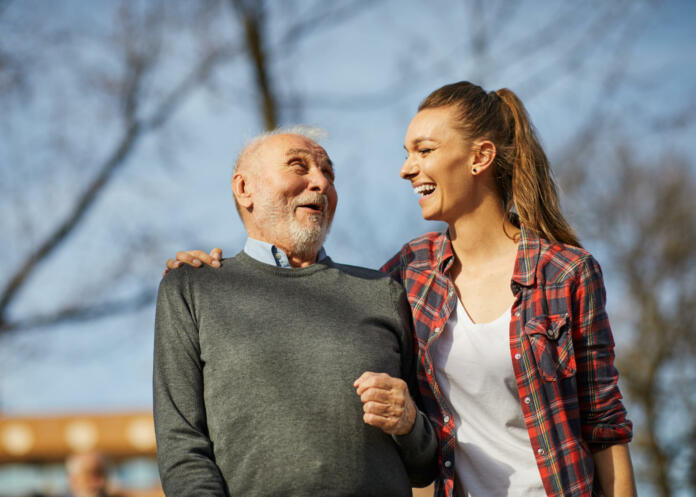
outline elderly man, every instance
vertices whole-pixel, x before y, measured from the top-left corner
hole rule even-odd
[[[242,253],[222,261],[219,269],[186,267],[169,272],[161,282],[157,306],[154,375],[154,405],[160,472],[165,493],[170,496],[411,496],[410,485],[429,484],[436,471],[437,440],[428,421],[411,400],[416,396],[414,347],[410,309],[402,287],[380,272],[334,263],[321,248],[337,204],[332,163],[324,149],[304,135],[279,132],[254,139],[239,156],[232,181],[233,195],[249,237]]]

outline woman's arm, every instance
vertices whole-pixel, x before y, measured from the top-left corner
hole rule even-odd
[[[610,446],[593,454],[596,471],[600,484],[606,497],[636,497],[637,495],[629,449],[627,444],[619,444]]]
[[[606,309],[606,295],[601,268],[591,255],[582,261],[573,298],[574,329],[579,333],[574,333],[573,343],[577,362],[577,383],[580,406],[583,437],[592,451],[597,476],[605,495],[609,497],[634,497],[636,493],[632,466],[627,443],[632,439],[632,423],[628,420],[618,385],[618,372],[614,365],[614,341]]]

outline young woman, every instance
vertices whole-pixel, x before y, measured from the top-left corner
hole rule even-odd
[[[440,475],[434,486],[436,496],[635,496],[635,487],[627,444],[632,434],[617,384],[618,376],[614,364],[613,339],[605,309],[605,294],[600,267],[590,254],[582,249],[574,232],[562,216],[548,161],[535,135],[522,102],[507,88],[488,93],[470,82],[460,82],[437,89],[424,100],[408,128],[405,143],[407,155],[400,177],[411,182],[417,194],[424,218],[448,223],[446,233],[429,233],[409,242],[382,269],[404,284],[411,304],[419,347],[419,377],[424,406],[440,437]],[[178,253],[179,262],[167,261],[170,268],[193,259],[188,253]]]

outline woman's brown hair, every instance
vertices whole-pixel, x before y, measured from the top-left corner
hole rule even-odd
[[[451,106],[457,110],[457,124],[467,140],[486,139],[492,141],[496,148],[496,156],[493,163],[497,186],[503,201],[506,214],[512,218],[514,212],[524,226],[535,231],[548,240],[561,242],[580,247],[577,235],[561,213],[556,186],[551,174],[550,166],[523,104],[511,90],[505,88],[488,93],[479,86],[466,81],[445,85],[431,93],[419,106],[418,111],[428,108]]]

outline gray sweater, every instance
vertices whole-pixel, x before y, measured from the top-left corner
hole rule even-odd
[[[428,419],[420,412],[410,434],[394,438],[362,422],[362,404],[352,384],[364,371],[382,372],[407,380],[413,397],[417,399],[411,312],[402,286],[377,271],[332,263],[329,259],[302,269],[281,269],[258,262],[242,252],[233,258],[224,260],[220,269],[186,267],[170,272],[160,284],[157,306],[154,369],[154,409],[160,473],[167,496],[411,496],[409,476],[413,484],[427,484],[436,474],[436,438]]]

